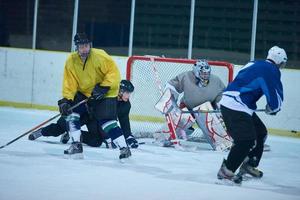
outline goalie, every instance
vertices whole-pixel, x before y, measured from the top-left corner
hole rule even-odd
[[[189,114],[182,113],[182,110],[191,111],[196,109],[205,110],[213,110],[218,108],[217,104],[221,98],[222,92],[224,90],[225,86],[221,79],[215,75],[211,74],[211,68],[206,60],[197,60],[194,65],[193,70],[181,73],[169,81],[167,82],[164,93],[158,102],[155,107],[164,114],[168,113],[170,115],[176,130],[177,137],[183,139],[189,139],[187,133],[188,129],[191,129],[195,121],[202,131],[207,141],[212,147],[215,150],[223,150],[229,148],[231,145],[231,139],[227,133],[225,128],[223,125],[223,121],[220,113],[196,113],[192,112]]]

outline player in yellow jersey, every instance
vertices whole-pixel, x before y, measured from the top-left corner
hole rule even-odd
[[[67,130],[72,140],[72,144],[68,149],[64,151],[65,155],[73,155],[81,157],[83,152],[82,144],[80,140],[81,133],[80,128],[85,123],[91,132],[98,132],[106,139],[110,138],[114,144],[118,146],[120,150],[120,159],[126,158],[132,155],[126,143],[123,133],[117,122],[117,98],[119,91],[119,84],[121,80],[119,70],[116,64],[111,57],[103,50],[92,48],[91,42],[84,33],[77,33],[74,38],[74,42],[76,46],[76,52],[74,52],[67,58],[64,70],[62,93],[62,99],[57,102],[62,116],[57,123],[62,127],[57,134],[61,134],[61,132]],[[89,97],[87,104],[82,104],[70,111],[71,106]],[[42,129],[40,134],[47,136],[46,130]],[[32,134],[28,137],[31,139],[36,136]],[[48,132],[53,132],[53,130]]]

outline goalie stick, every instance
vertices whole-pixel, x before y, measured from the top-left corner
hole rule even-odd
[[[191,110],[187,111],[181,111],[181,113],[186,114],[202,113],[219,113],[222,111],[220,110]],[[264,112],[267,110],[263,109],[258,109],[254,110],[254,112]],[[162,114],[168,114],[171,112],[169,111],[166,112]]]
[[[21,138],[26,135],[36,130],[49,122],[53,120],[61,115],[61,113],[58,114],[45,121],[34,127],[28,131],[22,134],[16,138],[7,143],[7,144],[0,146],[0,150],[1,149],[13,143]],[[86,100],[83,100],[76,104],[70,108],[68,109],[71,110],[88,101],[88,99],[84,99]]]

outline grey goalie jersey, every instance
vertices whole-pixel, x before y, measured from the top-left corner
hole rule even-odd
[[[178,93],[183,93],[183,98],[180,100],[189,108],[193,108],[204,103],[205,102],[209,101],[210,102],[214,105],[219,101],[220,101],[222,94],[223,89],[224,90],[225,86],[221,79],[215,75],[211,74],[210,76],[208,85],[205,87],[201,87],[197,85],[197,81],[195,76],[193,72],[192,71],[188,71],[180,74],[175,77],[176,78],[171,79],[168,83],[169,84],[175,88]]]

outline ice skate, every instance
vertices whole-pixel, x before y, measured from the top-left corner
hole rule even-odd
[[[67,158],[68,157],[76,159],[83,159],[83,148],[81,143],[79,142],[73,142],[69,148],[65,150],[64,149],[64,154]]]
[[[170,140],[165,140],[161,141],[163,147],[174,147],[174,143]]]
[[[228,182],[230,183],[228,184],[241,184],[242,180],[243,180],[242,176],[238,175],[235,175],[232,171],[227,168],[225,164],[226,160],[224,159],[220,169],[217,175],[217,178],[220,180],[224,180]]]
[[[248,174],[252,176],[253,177],[258,178],[262,178],[263,176],[263,172],[256,168],[250,165],[248,161],[244,161],[241,166],[239,172],[240,175],[244,175]]]
[[[65,133],[61,135],[60,142],[64,144],[67,144],[70,138],[69,134],[70,133],[66,132]]]
[[[120,147],[120,152],[119,159],[122,159],[127,158],[131,156],[131,152],[129,147],[122,147],[121,149]]]
[[[42,136],[41,130],[43,129],[39,129],[31,133],[28,137],[29,140],[35,140],[40,137]]]

